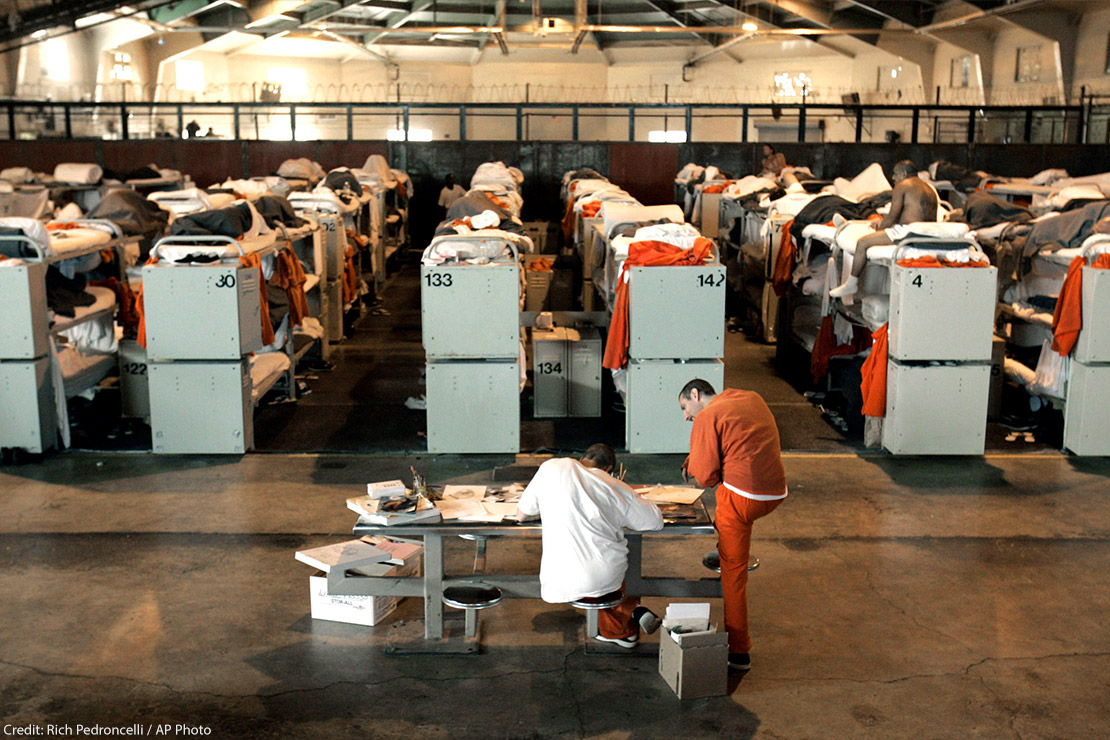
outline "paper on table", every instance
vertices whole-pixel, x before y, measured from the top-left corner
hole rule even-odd
[[[693,487],[656,485],[649,488],[636,490],[646,499],[654,502],[663,503],[691,504],[698,500],[703,493],[703,489]]]
[[[446,485],[441,498],[436,504],[444,520],[453,519],[469,519],[474,516],[481,516],[485,514],[481,502],[486,490],[486,486],[474,486]]]

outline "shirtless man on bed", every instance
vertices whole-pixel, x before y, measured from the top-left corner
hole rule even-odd
[[[913,162],[904,159],[893,167],[892,176],[894,184],[890,209],[880,222],[872,222],[878,233],[860,238],[856,246],[851,274],[842,285],[830,291],[830,296],[839,298],[858,293],[859,278],[867,263],[867,250],[872,247],[890,245],[905,235],[904,225],[917,222],[936,222],[939,202],[936,192],[926,183],[917,176],[917,169]]]

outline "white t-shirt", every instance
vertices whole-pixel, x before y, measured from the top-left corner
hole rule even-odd
[[[442,188],[439,198],[438,205],[444,208],[448,209],[458,200],[465,196],[466,192],[460,185],[456,184],[452,189],[446,187]]]
[[[518,508],[523,514],[541,517],[543,550],[540,571],[541,596],[547,603],[565,603],[580,598],[604,595],[620,588],[626,574],[628,549],[623,530],[644,531],[660,530],[664,524],[657,506],[637,495],[629,486],[598,469],[588,468],[571,458],[557,458],[543,463],[522,495]]]

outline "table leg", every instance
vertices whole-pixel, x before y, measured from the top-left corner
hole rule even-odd
[[[442,593],[444,570],[443,539],[441,535],[428,534],[424,535],[424,600],[425,640],[439,640],[443,638],[444,631]]]

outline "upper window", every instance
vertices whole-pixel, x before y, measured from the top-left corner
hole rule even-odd
[[[194,60],[177,60],[175,63],[176,87],[180,90],[203,92],[206,88],[203,62]]]
[[[1017,56],[1015,82],[1036,82],[1041,80],[1041,54],[1042,48],[1039,44],[1035,46],[1019,47],[1017,51]]]
[[[966,55],[952,59],[951,68],[950,87],[957,88],[965,88],[970,86],[971,74],[971,55]]]
[[[806,72],[793,73],[787,72],[776,72],[774,76],[774,88],[776,97],[795,97],[799,96],[806,97],[812,93],[812,80]]]
[[[65,39],[53,38],[44,42],[42,46],[42,64],[43,76],[49,79],[60,82],[68,82],[70,78],[69,58],[67,45]]]
[[[281,86],[281,92],[283,96],[302,96],[308,93],[307,76],[304,68],[290,67],[268,67],[266,82],[275,83]]]
[[[131,82],[133,78],[133,68],[131,62],[131,57],[129,53],[121,52],[112,52],[113,62],[110,74],[110,79],[117,81]]]

